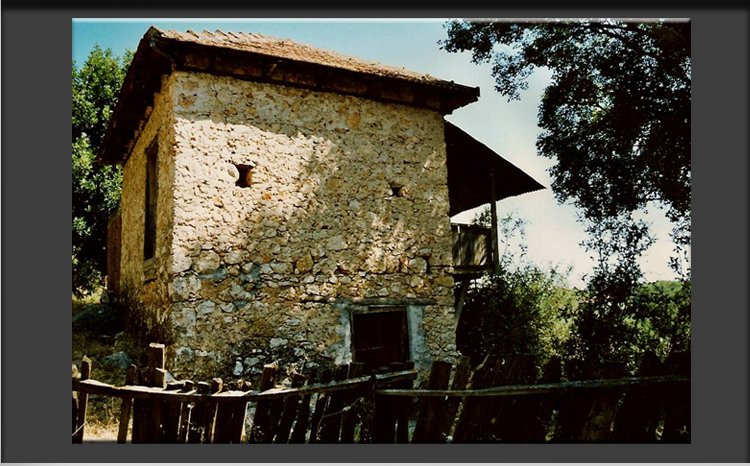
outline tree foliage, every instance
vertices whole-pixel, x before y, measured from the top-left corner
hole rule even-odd
[[[569,336],[569,324],[563,315],[572,315],[577,304],[575,293],[565,285],[566,273],[553,268],[544,269],[526,261],[525,220],[515,211],[498,218],[498,230],[502,252],[499,273],[486,275],[469,290],[457,329],[457,346],[460,352],[478,361],[488,354],[528,353],[540,355],[542,360],[563,353],[565,342]],[[489,207],[475,218],[473,223],[487,226],[491,223]]]
[[[468,292],[457,331],[457,346],[460,352],[478,361],[487,354],[527,353],[540,355],[543,360],[562,352],[564,343],[569,335],[568,322],[560,317],[565,313],[571,314],[576,302],[574,292],[566,288],[563,275],[554,269],[546,270],[527,264],[521,268],[513,270],[501,266],[499,273],[488,275]]]
[[[528,88],[528,78],[535,68],[544,67],[552,71],[552,81],[545,91],[539,111],[539,122],[542,132],[537,141],[539,153],[558,162],[551,170],[553,190],[560,201],[572,200],[588,220],[597,221],[621,216],[645,207],[652,200],[667,208],[667,215],[674,225],[673,237],[678,245],[690,244],[691,186],[690,118],[691,98],[690,22],[652,22],[634,23],[580,20],[539,23],[479,22],[455,21],[448,23],[448,38],[442,45],[448,52],[471,51],[474,63],[491,62],[497,91],[511,99],[519,99],[520,91]]]
[[[645,349],[690,348],[690,269],[683,271],[676,257],[669,262],[682,278],[680,292],[670,293],[643,287],[638,259],[654,240],[647,225],[633,214],[654,205],[665,208],[678,254],[690,247],[691,197],[691,92],[690,23],[661,21],[634,23],[615,21],[567,20],[541,23],[478,22],[454,21],[447,24],[448,39],[442,45],[449,52],[470,51],[473,63],[491,63],[497,91],[511,99],[519,99],[534,69],[545,68],[552,72],[551,82],[544,92],[539,110],[539,125],[542,131],[536,142],[539,153],[558,162],[550,171],[553,190],[560,202],[571,201],[578,207],[590,237],[583,244],[597,264],[580,299],[580,305],[566,315],[572,322],[572,336],[566,350],[569,356],[622,360],[632,364]]]
[[[99,285],[102,277],[106,272],[106,235],[109,216],[119,202],[122,176],[120,167],[100,166],[93,161],[100,146],[128,66],[132,58],[132,52],[120,58],[115,57],[109,49],[103,51],[96,45],[80,70],[72,62],[72,181],[73,185],[72,214],[72,262],[73,274],[72,291],[79,295],[88,293]]]

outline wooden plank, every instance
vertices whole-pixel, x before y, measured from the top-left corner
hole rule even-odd
[[[209,396],[211,389],[210,385],[206,382],[197,382],[197,392],[205,398],[197,400],[192,410],[187,439],[187,443],[202,443],[204,439],[205,421],[208,396]]]
[[[447,396],[445,402],[437,435],[437,442],[442,443],[446,442],[452,431],[456,415],[461,402],[461,398],[457,396]],[[465,389],[468,383],[471,372],[471,365],[469,357],[463,356],[457,365],[451,386],[451,390],[458,390]]]
[[[321,393],[316,397],[315,407],[312,418],[309,438],[308,443],[318,443],[318,434],[323,414],[326,408],[329,397],[329,393]],[[332,373],[328,368],[322,371],[321,382],[325,384],[330,382],[332,378]]]
[[[132,403],[132,398],[127,397],[122,399],[121,410],[118,432],[117,443],[122,444],[126,443],[129,424],[131,407]],[[136,380],[136,375],[137,367],[131,363],[127,369],[125,381],[125,385],[133,385]]]
[[[529,412],[520,429],[511,432],[513,437],[508,440],[514,442],[535,443],[541,443],[547,441],[547,436],[551,434],[551,423],[554,410],[559,406],[559,391],[554,391],[549,393],[528,395]],[[544,366],[540,384],[549,384],[560,383],[562,372],[561,357],[555,356]]]
[[[203,439],[204,443],[213,443],[214,435],[214,431],[216,423],[216,418],[218,402],[215,399],[209,398],[206,407],[204,422],[204,426]],[[220,378],[213,378],[210,384],[210,388],[211,394],[219,394],[223,389],[223,380]]]
[[[583,427],[575,439],[576,441],[589,443],[610,441],[612,424],[619,400],[622,394],[622,390],[618,387],[595,389],[590,395],[591,401],[588,418]],[[614,379],[623,377],[626,371],[625,363],[605,362],[597,378],[604,379]]]
[[[537,400],[532,396],[517,396],[513,397],[495,397],[495,402],[490,409],[494,412],[494,426],[488,436],[482,439],[489,442],[519,443],[526,442],[526,433],[529,429],[530,423],[534,421],[536,416]],[[506,361],[511,364],[496,381],[496,386],[523,384],[532,384],[536,382],[536,356],[529,354],[520,354]]]
[[[75,434],[73,437],[73,443],[81,444],[84,436],[84,431],[87,408],[88,395],[85,393],[78,393],[77,420]],[[88,357],[84,356],[82,360],[80,380],[87,380],[91,376],[92,362]]]
[[[178,401],[164,401],[163,432],[164,432],[163,443],[173,444],[178,442],[180,426],[180,417],[182,410],[182,403]]]
[[[483,423],[486,413],[482,412],[482,404],[480,400],[472,398],[464,400],[463,408],[458,420],[453,438],[453,443],[467,443],[472,442],[472,437],[476,428]],[[470,386],[471,389],[477,389],[486,388],[494,379],[496,374],[499,369],[502,362],[498,356],[488,355],[475,371],[471,379]]]
[[[251,429],[249,441],[252,443],[264,443],[267,435],[268,427],[270,405],[270,401],[257,401],[256,408]],[[274,386],[278,365],[275,363],[265,365],[261,378],[259,387],[261,391],[269,389]]]
[[[131,442],[134,444],[143,442],[143,433],[144,405],[145,401],[134,396],[132,409],[133,409],[132,418],[133,416],[132,427]],[[137,384],[146,385],[146,377],[143,369],[137,370],[136,371]]]
[[[413,398],[407,397],[396,400],[396,402],[393,406],[397,414],[396,419],[397,423],[396,432],[396,444],[404,444],[409,443],[410,429],[409,425],[410,417],[410,413],[412,409]],[[395,388],[404,388],[408,389],[413,387],[413,380],[396,381],[392,386]],[[414,368],[414,361],[407,361],[404,366],[404,370],[410,370]]]
[[[72,442],[75,443],[75,436],[77,429],[78,413],[77,400],[74,391],[72,398]]]
[[[555,442],[602,442],[610,439],[610,429],[620,392],[620,387],[609,387],[573,392],[563,395],[554,438]],[[625,371],[624,364],[608,363],[601,364],[595,361],[572,361],[570,365],[566,367],[569,377],[575,380],[588,379],[606,379],[622,377]]]
[[[219,402],[216,407],[215,428],[212,443],[221,444],[230,443],[232,435],[231,434],[231,429],[233,424],[234,406],[232,401],[228,400],[223,402]],[[242,386],[242,381],[240,381],[240,390]]]
[[[613,441],[631,443],[650,443],[656,441],[656,430],[660,421],[664,390],[653,386],[635,386],[627,389],[622,405],[617,412],[614,424],[613,435]],[[663,363],[651,350],[644,354],[635,376],[651,376],[663,374]]]
[[[277,443],[284,444],[288,443],[293,423],[299,407],[300,400],[300,396],[296,395],[290,395],[285,401],[278,429],[272,443]],[[305,379],[303,375],[296,373],[292,375],[292,388],[298,388],[304,384]]]
[[[496,443],[498,441],[497,432],[498,424],[502,427],[504,419],[501,415],[502,410],[509,406],[506,402],[507,397],[497,397],[488,397],[476,401],[481,404],[481,408],[476,408],[482,415],[475,422],[469,435],[470,441],[475,443],[482,442],[492,442]],[[509,385],[513,383],[514,374],[518,369],[522,355],[512,354],[507,354],[499,358],[499,365],[497,370],[491,380],[487,383],[486,387],[497,387]]]
[[[373,399],[374,408],[372,434],[372,440],[376,443],[394,443],[397,439],[397,429],[398,411],[399,403],[395,400],[385,397],[375,396]],[[387,371],[397,371],[405,369],[406,363],[393,362],[387,366]]]
[[[242,443],[242,442],[247,412],[247,402],[243,400],[231,402],[233,407],[233,411],[230,442],[236,444]],[[241,381],[237,385],[237,389],[245,392],[251,390],[251,384],[247,381]]]
[[[361,397],[368,395],[361,389],[352,389],[348,394],[345,400],[346,409],[347,411],[343,414],[340,443],[354,443],[356,426],[361,408],[363,402]],[[353,378],[359,377],[364,374],[365,364],[355,362],[350,364],[350,369],[349,376]]]
[[[664,407],[665,415],[663,432],[661,441],[672,443],[691,443],[691,388],[690,383],[679,383],[665,387],[665,402]],[[665,372],[669,375],[683,376],[690,378],[691,374],[691,352],[677,352],[670,354],[664,364]]]
[[[177,443],[183,444],[187,442],[187,438],[189,429],[193,405],[189,402],[181,402],[181,408],[180,419]],[[193,382],[187,379],[184,383],[182,391],[189,392],[193,390],[194,386]]]
[[[305,443],[307,428],[309,424],[309,418],[311,399],[312,394],[307,394],[302,397],[297,418],[289,443],[294,443],[296,444]],[[316,372],[313,368],[308,375],[307,385],[313,385],[316,377]]]
[[[590,408],[590,396],[588,391],[566,391],[561,394],[560,408],[558,414],[557,423],[553,438],[553,442],[558,443],[569,443],[573,442],[579,425],[585,422]],[[569,360],[565,362],[565,371],[569,381],[581,381],[589,378],[593,378],[600,365],[597,361]]]
[[[336,443],[339,441],[341,425],[343,414],[344,400],[348,393],[346,392],[336,392],[331,394],[330,401],[321,421],[320,436],[320,442],[325,443]],[[334,377],[334,381],[341,381],[346,380],[349,374],[349,365],[343,365],[338,367]]]
[[[291,395],[303,395],[346,391],[356,388],[370,387],[373,383],[372,377],[361,377],[338,382],[322,383],[293,389],[283,387],[260,391],[250,391],[242,392],[231,390],[208,397],[231,398],[235,401],[265,401],[284,398]],[[194,393],[169,392],[156,387],[138,386],[125,386],[119,387],[93,380],[82,381],[78,378],[73,378],[72,383],[73,391],[97,395],[118,397],[122,398],[127,396],[136,399],[143,399],[152,400],[156,399],[193,402],[205,400],[204,396]],[[406,370],[398,372],[374,375],[374,387],[386,387],[400,381],[415,380],[419,374],[414,370]]]
[[[445,399],[436,397],[420,399],[420,407],[415,428],[411,442],[415,443],[436,442],[439,435],[439,417],[444,407]],[[429,377],[428,385],[428,389],[447,389],[449,384],[451,371],[451,364],[445,361],[437,360],[433,362]]]
[[[278,398],[270,401],[270,405],[269,412],[267,430],[264,440],[264,443],[272,443],[273,439],[277,433],[284,405],[285,398]]]

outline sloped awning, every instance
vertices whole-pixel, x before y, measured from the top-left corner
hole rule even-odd
[[[492,202],[490,173],[494,173],[495,183],[495,199],[499,200],[546,188],[514,165],[452,123],[445,121],[445,134],[447,157],[448,185],[450,202],[449,216],[452,216],[470,209]]]

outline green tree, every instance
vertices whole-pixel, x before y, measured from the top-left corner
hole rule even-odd
[[[553,190],[560,201],[572,200],[587,220],[598,222],[608,218],[617,218],[645,207],[652,201],[667,209],[667,216],[674,224],[672,236],[678,246],[690,245],[691,189],[691,95],[690,22],[635,22],[578,20],[529,23],[453,21],[447,24],[448,37],[442,47],[449,52],[470,51],[474,63],[491,62],[497,91],[511,99],[520,99],[520,90],[526,89],[533,69],[543,67],[552,71],[552,82],[545,90],[539,110],[539,124],[542,130],[537,142],[539,153],[558,162],[551,170]]]
[[[562,354],[565,342],[569,336],[569,322],[562,316],[573,315],[578,303],[575,292],[567,288],[565,281],[569,271],[561,272],[555,268],[544,269],[526,261],[525,222],[515,211],[498,218],[501,254],[499,272],[487,274],[469,289],[457,330],[457,346],[460,352],[478,362],[487,354],[528,353],[540,355],[542,361],[547,361],[551,356]],[[489,226],[490,221],[489,207],[475,218],[473,223]]]
[[[539,125],[542,130],[536,143],[539,153],[558,162],[551,170],[552,188],[560,202],[571,201],[578,207],[590,237],[584,244],[598,262],[573,318],[573,336],[568,345],[569,355],[631,360],[640,335],[634,323],[650,319],[648,325],[660,321],[669,311],[653,306],[635,305],[637,296],[647,301],[639,287],[642,275],[637,259],[653,241],[647,225],[633,216],[636,211],[655,205],[666,209],[666,216],[673,223],[672,237],[679,255],[690,247],[691,197],[691,92],[690,23],[661,21],[634,23],[615,21],[565,20],[542,23],[525,23],[453,21],[447,24],[448,39],[442,45],[448,52],[471,51],[473,63],[491,62],[497,91],[511,99],[519,99],[534,68],[546,68],[552,72],[551,82],[544,92],[539,110]],[[690,269],[682,272],[683,289],[689,289]],[[689,311],[689,292],[684,298],[682,315]],[[680,262],[674,257],[669,263],[680,273]],[[687,339],[682,346],[689,347],[689,331],[680,333]]]
[[[561,315],[572,314],[577,302],[574,292],[565,286],[565,275],[554,269],[545,270],[533,265],[527,264],[514,270],[501,266],[498,274],[489,274],[469,290],[457,331],[457,347],[461,353],[479,362],[486,354],[530,353],[540,355],[543,362],[553,355],[562,353],[564,344],[569,335],[569,324]]]
[[[77,69],[75,60],[72,64],[72,169],[73,196],[72,203],[72,267],[73,271],[72,292],[78,295],[86,294],[101,284],[102,277],[106,272],[106,233],[109,216],[116,207],[120,198],[122,176],[120,167],[100,166],[93,161],[100,146],[128,66],[132,58],[132,53],[128,52],[121,58],[114,57],[110,49],[103,51],[96,45],[81,69]]]

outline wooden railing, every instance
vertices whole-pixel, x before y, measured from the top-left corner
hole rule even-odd
[[[453,243],[453,260],[454,274],[458,275],[463,274],[476,274],[491,270],[493,265],[492,255],[491,228],[477,225],[467,225],[451,223]]]
[[[455,367],[444,361],[434,361],[425,388],[412,388],[417,376],[413,363],[393,363],[385,374],[363,374],[363,365],[355,363],[309,375],[293,374],[290,387],[277,387],[275,381],[279,369],[276,363],[266,365],[257,390],[251,390],[248,382],[238,381],[229,386],[216,377],[210,383],[185,381],[166,383],[163,363],[164,345],[150,345],[149,367],[140,372],[142,385],[134,385],[137,368],[129,367],[125,386],[113,386],[90,379],[91,363],[85,358],[79,378],[73,378],[73,443],[81,443],[84,435],[88,395],[117,397],[123,399],[117,443],[183,443],[471,443],[690,442],[690,353],[674,353],[663,363],[653,354],[646,355],[635,377],[626,376],[623,364],[574,361],[563,363],[555,357],[539,371],[535,355],[488,356],[476,368],[464,357]],[[132,435],[128,435],[132,408]]]

